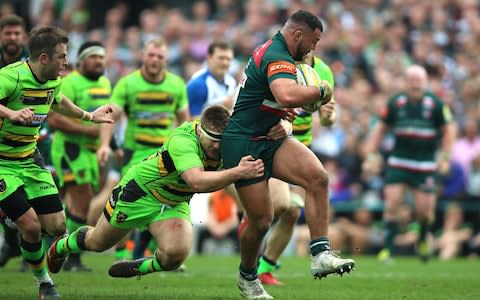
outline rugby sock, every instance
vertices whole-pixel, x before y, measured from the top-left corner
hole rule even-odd
[[[259,262],[258,270],[258,274],[269,273],[275,270],[277,265],[277,263],[276,262],[269,259],[263,255],[263,256],[260,257]]]
[[[385,227],[385,240],[384,245],[386,249],[388,249],[391,255],[394,253],[394,241],[395,237],[397,234],[398,230],[398,226],[397,222],[393,221],[385,221],[384,225]]]
[[[431,223],[427,221],[428,222],[421,222],[420,225],[419,241],[426,241],[427,235],[429,231],[430,233]]]
[[[22,238],[20,243],[20,247],[22,255],[25,259],[29,265],[32,272],[38,284],[46,282],[52,282],[47,270],[45,259],[45,249],[42,241],[34,243],[30,243],[26,241]]]
[[[56,250],[58,254],[62,255],[66,253],[79,253],[82,251],[87,250],[85,244],[85,239],[87,231],[92,227],[88,226],[82,226],[67,236],[63,238],[58,241]]]
[[[257,279],[257,271],[254,267],[253,269],[246,268],[242,265],[240,263],[239,269],[240,275],[245,279],[249,281],[253,281],[253,280]]]
[[[329,241],[327,237],[320,237],[320,238],[313,240],[310,241],[310,251],[312,256],[314,256],[321,252],[325,251],[330,250],[330,248]]]
[[[158,272],[163,271],[163,269],[160,265],[157,259],[156,253],[156,251],[152,257],[145,258],[140,265],[138,269],[143,275],[148,274],[154,272]]]

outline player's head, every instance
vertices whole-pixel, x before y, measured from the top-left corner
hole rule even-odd
[[[163,72],[167,65],[167,61],[168,49],[166,41],[162,37],[158,37],[147,42],[143,50],[142,65],[143,71],[150,75],[154,76],[160,74],[158,73]]]
[[[35,63],[39,63],[41,67],[40,73],[40,77],[48,80],[57,78],[60,71],[64,70],[67,64],[67,50],[68,38],[65,32],[58,28],[50,26],[40,26],[33,28],[29,35],[29,43],[28,43],[30,54],[29,60]]]
[[[224,41],[215,41],[210,44],[208,48],[208,53],[207,60],[208,68],[213,75],[218,78],[222,78],[228,71],[230,67],[231,61],[232,63],[234,53],[233,48],[228,42]]]
[[[88,78],[93,80],[97,80],[104,73],[105,67],[105,50],[102,43],[97,41],[85,41],[80,47],[77,54],[78,60],[78,71],[83,75]]]
[[[301,61],[308,52],[315,49],[317,42],[318,42],[323,31],[323,23],[313,14],[304,10],[299,10],[290,16],[282,29],[282,33],[286,39],[288,46],[295,61]]]
[[[8,15],[0,19],[0,46],[4,52],[10,56],[14,56],[19,54],[22,47],[25,30],[25,25],[24,20],[20,17],[16,15]]]
[[[225,107],[221,105],[213,105],[206,108],[203,112],[200,119],[200,123],[197,127],[197,135],[199,138],[202,147],[208,158],[213,159],[220,159],[220,144],[221,136],[230,118],[230,111]]]
[[[422,97],[424,92],[427,87],[428,82],[428,78],[426,70],[422,66],[418,65],[412,65],[408,67],[405,72],[406,88],[407,93],[410,97],[417,98]]]

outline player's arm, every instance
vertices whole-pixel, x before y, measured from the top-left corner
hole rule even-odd
[[[223,188],[239,180],[256,178],[264,175],[264,165],[262,159],[255,159],[251,156],[246,156],[242,158],[237,166],[232,168],[218,171],[206,171],[201,167],[197,167],[189,169],[181,173],[181,178],[196,192],[212,192]]]
[[[177,124],[180,125],[184,122],[189,121],[191,117],[190,116],[189,110],[188,106],[187,106],[182,109],[176,111],[176,116]]]
[[[56,129],[68,134],[81,134],[88,135],[94,137],[99,137],[99,126],[94,124],[90,125],[86,125],[77,121],[75,121],[56,112],[50,111],[47,119],[49,127]]]
[[[442,113],[444,118],[447,123],[444,124],[441,129],[442,136],[441,140],[440,151],[438,159],[438,170],[440,174],[445,174],[449,172],[450,166],[450,159],[452,146],[456,138],[456,133],[457,131],[456,124],[453,120],[450,110],[448,106],[444,106]]]
[[[61,101],[52,104],[52,109],[56,112],[69,117],[90,121],[94,123],[112,123],[114,122],[111,116],[112,110],[112,105],[104,105],[98,108],[92,112],[88,112],[82,109],[73,103],[73,102],[63,95],[61,97]]]
[[[378,120],[373,129],[367,142],[365,149],[365,157],[362,166],[362,170],[365,174],[369,175],[373,175],[378,173],[382,163],[382,159],[378,151],[379,146],[383,137],[387,131],[388,127],[382,120]]]
[[[334,99],[332,97],[332,100],[325,104],[321,106],[319,110],[320,124],[323,126],[331,126],[336,120],[336,103]]]
[[[7,106],[8,97],[13,93],[17,86],[18,78],[18,74],[15,76],[10,76],[2,72],[0,75],[0,80],[3,84],[0,84],[0,117],[9,119],[13,122],[19,122],[23,124],[30,124],[33,120],[33,110],[29,108],[25,108],[17,111],[9,109]]]
[[[101,165],[102,165],[107,161],[112,150],[110,146],[112,141],[112,136],[116,125],[112,124],[105,123],[100,125],[99,134],[100,145],[97,150],[97,159]],[[116,123],[120,118],[120,117],[123,112],[122,108],[115,104],[111,104],[112,110],[112,118]]]

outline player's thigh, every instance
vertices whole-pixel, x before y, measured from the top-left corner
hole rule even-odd
[[[188,204],[184,202],[172,207],[166,206],[149,225],[148,228],[150,232],[154,237],[157,243],[157,247],[163,252],[169,254],[177,253],[180,254],[188,254],[192,246],[192,227],[190,219],[190,212]]]
[[[241,201],[243,207],[247,215],[251,222],[255,222],[258,220],[265,218],[265,222],[269,223],[273,218],[273,208],[269,193],[268,181],[265,180],[260,182],[253,184],[240,187],[237,187],[237,192]]]
[[[415,209],[417,216],[427,216],[432,215],[434,211],[436,206],[436,195],[434,192],[428,191],[419,190],[415,190],[414,189],[413,194],[415,205]]]
[[[269,187],[269,194],[272,201],[275,213],[283,211],[289,207],[290,203],[290,192],[288,183],[274,178],[271,178],[268,183]]]
[[[407,185],[404,183],[389,183],[384,186],[384,188],[385,208],[388,209],[392,209],[397,207],[403,203],[405,197],[405,193],[407,189]]]
[[[323,166],[316,156],[304,145],[295,139],[293,138],[287,138],[278,149],[275,154],[273,161],[273,168],[272,173],[273,177],[277,178],[283,181],[305,187],[309,185],[312,181],[319,180],[325,180],[326,172]]]

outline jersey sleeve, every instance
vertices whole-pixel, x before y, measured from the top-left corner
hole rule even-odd
[[[18,78],[18,73],[16,72],[10,71],[7,69],[3,69],[0,73],[0,83],[1,81],[0,88],[0,103],[1,103],[5,102],[1,100],[8,98],[12,93],[13,93],[17,86]]]
[[[278,51],[274,51],[274,49],[269,49],[262,58],[260,66],[261,66],[261,71],[266,74],[267,78],[269,84],[276,79],[281,78],[287,78],[291,79],[296,80],[296,67],[295,63],[291,57],[288,53],[281,53]]]
[[[447,105],[441,100],[437,98],[438,107],[435,112],[435,121],[436,125],[438,128],[442,127],[446,124],[452,122],[453,118],[451,110],[448,105]]]
[[[380,120],[381,120],[386,124],[389,126],[391,126],[393,125],[395,121],[394,113],[394,98],[390,98],[387,103],[382,109],[380,113]]]
[[[189,107],[190,113],[192,117],[196,116],[200,116],[207,97],[207,87],[205,81],[201,79],[199,75],[189,81],[187,84],[187,88]]]
[[[177,105],[176,110],[177,112],[182,110],[188,107],[189,103],[188,101],[187,90],[185,82],[183,79],[179,78],[179,82],[178,89],[179,92],[177,96],[178,97],[177,101]]]
[[[117,83],[113,89],[111,99],[111,103],[116,105],[120,107],[125,110],[125,106],[127,105],[126,100],[127,102],[127,77],[123,77],[125,78],[120,79]]]
[[[191,138],[186,134],[177,134],[171,136],[168,145],[167,150],[174,163],[175,167],[179,174],[184,172],[189,169],[199,167],[203,168],[203,163],[199,155],[198,150],[198,145],[196,141]]]

